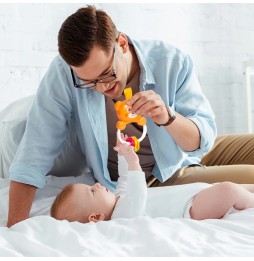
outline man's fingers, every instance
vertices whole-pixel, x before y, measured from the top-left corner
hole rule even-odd
[[[160,107],[156,107],[149,111],[148,112],[148,116],[152,118],[152,117],[157,116],[162,114],[165,108],[162,106],[158,106]]]
[[[160,105],[164,105],[164,103],[160,96],[153,91],[149,90],[150,91],[144,91],[137,93],[129,100],[127,101],[130,102],[126,104],[129,104],[131,107],[131,113],[135,113],[138,114],[143,115],[147,114],[148,108],[152,108],[162,106]]]

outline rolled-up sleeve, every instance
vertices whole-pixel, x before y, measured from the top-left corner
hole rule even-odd
[[[10,169],[10,179],[18,182],[32,185],[36,187],[41,188],[46,184],[46,175],[51,169],[55,159],[61,151],[68,132],[68,122],[72,113],[72,97],[67,76],[59,56],[53,60],[53,61],[47,72],[42,80],[37,92],[35,99],[30,112],[28,116],[26,128],[25,132]]]
[[[175,107],[176,111],[194,122],[198,128],[200,133],[200,148],[192,152],[185,152],[192,156],[198,156],[202,155],[211,149],[214,143],[217,133],[217,131],[214,114],[209,102],[203,93],[201,89],[200,84],[194,72],[191,58],[188,56],[186,56],[182,64],[181,70],[179,71],[178,80],[178,89],[176,90]]]

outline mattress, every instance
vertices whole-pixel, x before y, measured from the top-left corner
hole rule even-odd
[[[152,219],[146,216],[129,219],[125,219],[119,218],[114,220],[83,224],[77,222],[59,221],[49,216],[50,207],[55,197],[66,184],[83,182],[85,177],[58,177],[48,176],[46,188],[37,191],[29,219],[18,223],[10,228],[5,227],[8,210],[8,197],[9,181],[6,179],[0,179],[0,207],[1,211],[0,244],[0,256],[40,256],[44,257],[55,256],[87,256],[91,257],[96,256],[166,256],[170,257],[209,256],[254,256],[254,209],[249,209],[232,213],[225,215],[223,219],[217,220],[207,220],[199,221],[187,219],[172,219],[161,217]]]

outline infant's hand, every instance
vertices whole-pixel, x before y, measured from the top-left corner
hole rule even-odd
[[[128,144],[124,143],[125,144],[120,144],[116,147],[114,148],[117,148],[119,155],[125,156],[124,157],[128,165],[128,170],[130,171],[134,171],[141,170],[141,168],[139,162],[139,158],[135,151],[134,152],[134,148]]]
[[[137,155],[135,152],[133,147],[128,144],[124,144],[126,143],[122,144],[119,144],[118,147],[119,148],[118,151],[119,155],[123,155],[125,158],[127,162],[128,162],[133,159],[133,160],[139,157]]]
[[[121,150],[120,149],[119,145],[122,144],[120,140],[118,138],[117,136],[116,145],[113,149],[118,152],[118,154],[122,156],[123,155]],[[121,135],[122,140],[126,141],[128,137],[128,136],[126,133],[125,136],[122,132]]]

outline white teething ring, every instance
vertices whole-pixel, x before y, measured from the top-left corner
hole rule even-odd
[[[147,131],[147,127],[145,124],[143,127],[143,132],[142,136],[137,140],[140,142],[145,138]],[[124,141],[121,137],[121,130],[118,129],[117,132],[117,137],[120,141],[121,143],[130,144],[129,142]]]

